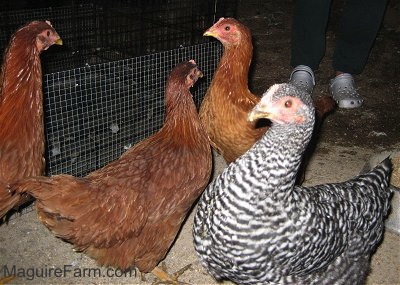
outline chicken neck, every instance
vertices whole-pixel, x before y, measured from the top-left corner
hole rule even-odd
[[[161,131],[169,133],[175,133],[174,137],[179,144],[193,144],[198,145],[197,141],[199,134],[204,133],[204,137],[206,138],[202,125],[198,116],[197,110],[190,92],[186,87],[175,85],[167,86],[166,95],[166,115],[163,130]]]
[[[231,191],[235,192],[234,196],[239,196],[248,200],[249,205],[259,205],[272,200],[281,203],[289,196],[295,183],[296,175],[301,163],[301,159],[305,149],[312,135],[312,126],[294,126],[296,127],[274,124],[253,147],[240,158],[236,166],[230,166],[227,175],[232,177],[237,175],[245,177],[250,173],[252,174],[250,179],[255,179],[250,187],[231,187]],[[247,170],[244,173],[240,165],[246,165]]]
[[[27,167],[22,173],[18,173],[8,170],[3,179],[7,180],[24,175],[37,175],[42,172],[43,168],[42,156],[44,151],[44,146],[43,139],[44,135],[43,112],[42,73],[39,52],[36,47],[34,40],[32,38],[32,45],[27,45],[25,35],[20,33],[12,39],[4,57],[1,79],[0,116],[0,133],[3,143],[0,142],[0,151],[5,161],[4,165],[8,165],[9,161],[13,161],[9,156],[15,155],[14,161],[35,161],[34,169],[34,173],[30,173],[32,167]]]
[[[217,69],[211,87],[223,91],[225,88],[227,92],[218,92],[214,93],[226,96],[232,100],[239,100],[241,96],[248,97],[255,96],[249,91],[248,84],[248,77],[252,54],[252,46],[247,44],[241,44],[239,45],[225,46],[224,52]],[[227,90],[232,90],[242,95],[239,97],[234,95]]]

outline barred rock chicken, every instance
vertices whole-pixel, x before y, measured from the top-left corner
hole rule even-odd
[[[247,121],[247,116],[250,111],[259,101],[260,97],[254,94],[249,90],[248,85],[249,70],[253,52],[251,33],[249,29],[237,20],[232,18],[222,18],[204,33],[205,36],[211,36],[216,38],[223,44],[224,50],[222,57],[216,70],[212,81],[200,107],[200,116],[208,134],[213,148],[219,152],[228,164],[244,153],[257,141],[258,141],[268,128],[267,124],[261,124],[255,126]],[[329,112],[333,110],[335,102],[330,96],[324,96],[314,101],[319,121]]]
[[[273,85],[249,114],[249,120],[253,121],[259,118],[268,118],[273,122],[269,130],[251,149],[225,169],[206,189],[200,199],[194,221],[193,230],[195,248],[203,264],[210,274],[217,279],[229,279],[239,284],[362,284],[367,275],[370,256],[382,238],[384,226],[384,219],[388,212],[391,189],[388,181],[391,167],[389,158],[369,172],[342,183],[320,185],[312,187],[295,186],[295,177],[300,164],[302,155],[313,131],[314,113],[312,101],[309,95],[288,84]]]
[[[62,44],[60,37],[48,21],[34,21],[22,27],[14,33],[4,55],[0,79],[0,219],[12,208],[27,202],[27,196],[12,196],[7,189],[7,185],[25,177],[43,175],[44,169],[44,137],[42,77],[40,53],[54,44]]]
[[[127,151],[117,160],[97,170],[82,178],[78,178],[68,175],[58,175],[51,177],[42,177],[26,179],[11,186],[18,193],[28,193],[35,197],[39,218],[55,235],[73,244],[74,248],[85,253],[96,260],[100,265],[116,267],[125,270],[135,266],[143,273],[151,271],[162,280],[174,279],[156,266],[163,259],[174,240],[187,213],[208,183],[211,173],[211,150],[206,133],[201,123],[191,94],[189,90],[202,74],[193,60],[177,65],[171,72],[167,81],[166,92],[166,116],[163,127],[155,134],[139,143]]]

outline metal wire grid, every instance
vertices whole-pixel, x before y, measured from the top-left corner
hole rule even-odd
[[[0,50],[3,51],[8,44],[12,34],[21,26],[30,21],[35,20],[50,20],[53,25],[64,41],[64,46],[54,49],[50,49],[42,55],[44,72],[51,72],[68,69],[68,67],[73,68],[83,65],[79,63],[80,56],[79,51],[85,52],[99,45],[98,28],[99,15],[101,14],[101,9],[93,4],[84,4],[80,5],[34,9],[4,11],[0,12]],[[75,64],[71,67],[68,65],[64,67],[64,62],[70,64],[71,60],[75,60]]]
[[[130,9],[126,9],[126,7],[120,7],[106,3],[104,22],[101,31],[103,39],[107,46],[111,46],[113,50],[121,50],[128,51],[133,55],[141,55],[178,47],[180,45],[184,46],[204,42],[202,34],[206,28],[212,24],[215,13],[213,1],[186,1],[178,0],[164,1],[161,0],[157,1],[151,1],[145,4],[140,2],[132,5]],[[115,29],[123,30],[115,34]]]
[[[207,41],[202,35],[205,29],[212,25],[215,20],[221,16],[234,16],[237,0],[207,0],[203,1],[171,0],[125,1],[121,0],[113,1],[97,0],[85,1],[81,0],[69,1],[64,0],[59,3],[71,5],[32,9],[0,11],[0,51],[4,50],[8,43],[12,33],[27,22],[38,19],[45,19],[50,20],[64,42],[63,46],[52,47],[42,55],[42,65],[44,73],[51,73],[83,66],[86,63],[95,64],[118,60],[195,44]],[[11,1],[7,6],[12,6]]]
[[[170,50],[175,47],[191,45],[203,42],[202,32],[221,16],[235,16],[237,1],[223,0],[190,1],[182,0],[115,1],[95,0],[90,1],[70,0],[35,3],[29,10],[25,3],[22,7],[19,2],[5,1],[0,4],[0,51],[4,50],[8,43],[12,33],[25,23],[37,19],[49,19],[64,41],[64,46],[50,49],[41,56],[44,79],[46,135],[47,145],[46,155],[48,175],[67,173],[81,177],[117,158],[129,147],[155,132],[161,127],[164,116],[164,90],[166,77],[174,65],[183,60],[195,59],[205,75],[192,90],[196,104],[199,106],[222,52],[221,44],[214,42]],[[21,214],[31,211],[32,206],[20,210]],[[168,49],[168,51],[144,56],[142,55]]]
[[[46,153],[47,169],[47,175],[66,173],[78,176],[83,176],[118,158],[126,149],[154,133],[162,126],[164,118],[164,90],[167,76],[172,68],[178,63],[193,58],[205,75],[192,89],[195,102],[199,106],[209,84],[222,52],[222,48],[219,42],[210,42],[132,58],[94,65],[86,65],[85,67],[44,75],[45,116],[47,149]]]

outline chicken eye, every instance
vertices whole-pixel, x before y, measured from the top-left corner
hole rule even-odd
[[[292,101],[291,100],[287,100],[287,102],[286,100],[284,104],[285,108],[289,108],[292,107]]]
[[[49,38],[50,34],[50,31],[47,31],[47,35]]]
[[[225,29],[227,31],[231,30],[230,29],[230,26],[226,26]]]

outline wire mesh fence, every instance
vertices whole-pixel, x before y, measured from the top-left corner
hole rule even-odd
[[[48,147],[46,152],[47,160],[48,174],[68,173],[77,176],[82,176],[116,159],[128,148],[157,131],[162,125],[164,118],[164,92],[166,79],[171,69],[178,63],[185,60],[194,59],[204,73],[204,77],[196,84],[192,91],[195,102],[199,106],[209,84],[222,52],[222,46],[216,42],[210,42],[137,57],[78,68],[45,75],[44,82],[46,137]]]
[[[222,54],[222,45],[218,42],[215,41],[127,59],[82,67],[44,75],[43,79],[46,141],[46,175],[54,175],[62,173],[77,176],[83,176],[99,168],[116,159],[125,151],[138,142],[151,135],[160,129],[163,123],[165,113],[164,94],[167,76],[171,70],[177,63],[191,59],[195,60],[204,75],[191,90],[195,102],[198,108],[211,81],[216,67]],[[19,216],[31,212],[33,209],[32,205],[19,210]],[[14,214],[10,219],[18,218]]]
[[[219,42],[212,41],[202,36],[203,32],[222,16],[235,16],[237,0],[206,0],[202,1],[186,0],[118,0],[114,1],[98,0],[87,1],[81,0],[41,0],[35,1],[7,0],[0,3],[0,52],[4,51],[12,35],[19,27],[32,20],[49,19],[63,40],[63,47],[53,47],[41,55],[43,73],[46,143],[46,159],[47,175],[65,173],[77,176],[83,176],[118,158],[125,150],[157,131],[162,125],[164,118],[164,90],[168,73],[178,63],[185,60],[194,59],[205,75],[191,90],[198,107],[209,84],[222,52],[222,47]],[[25,213],[31,211],[33,207],[27,207],[20,212]]]
[[[202,35],[206,28],[210,26],[221,16],[235,16],[236,0],[206,0],[202,1],[172,0],[125,1],[121,0],[112,1],[98,0],[86,1],[80,0],[49,1],[54,6],[37,8],[18,5],[18,1],[2,1],[0,12],[0,50],[3,51],[7,45],[12,34],[22,25],[30,21],[40,19],[50,20],[52,24],[63,40],[63,46],[50,49],[42,55],[44,73],[51,73],[83,66],[87,64],[95,64],[118,60],[201,43],[208,41]],[[43,5],[47,1],[39,1]]]

